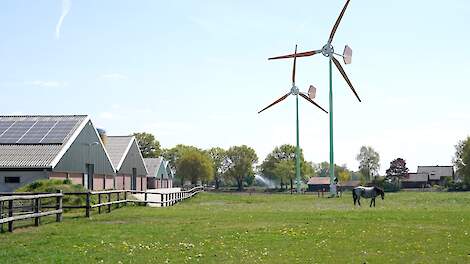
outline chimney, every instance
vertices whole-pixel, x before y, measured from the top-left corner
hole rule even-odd
[[[101,139],[101,140],[106,147],[107,144],[107,135],[105,130],[100,128],[97,128],[97,131]]]

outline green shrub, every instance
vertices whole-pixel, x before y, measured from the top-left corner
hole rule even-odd
[[[69,179],[63,180],[51,179],[53,180],[39,180],[31,183],[20,188],[15,191],[18,192],[23,192],[52,193],[56,193],[59,189],[64,193],[84,192],[88,191],[81,185],[77,184],[73,184]],[[65,195],[63,198],[63,205],[85,205],[86,201],[86,195]],[[54,203],[54,199],[44,199],[44,203]],[[91,203],[95,203],[96,197],[92,196],[91,199]]]

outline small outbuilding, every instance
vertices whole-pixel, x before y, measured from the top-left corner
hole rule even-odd
[[[443,185],[448,178],[454,180],[455,180],[454,166],[418,166],[417,172],[418,174],[422,174],[423,173],[428,174],[429,177],[428,182],[430,185]]]
[[[347,190],[351,190],[356,187],[362,184],[361,183],[359,180],[350,180],[345,182],[340,182],[339,185],[340,188],[343,192]]]
[[[144,160],[148,173],[147,177],[148,181],[148,186],[147,184],[148,189],[172,188],[173,188],[173,174],[168,161],[164,160],[162,156],[157,158],[145,158]]]
[[[425,188],[428,184],[429,180],[429,176],[428,173],[409,173],[407,177],[401,180],[401,187],[404,188]]]
[[[313,192],[319,191],[323,191],[328,192],[330,189],[330,178],[328,177],[311,177],[308,182],[307,184],[308,186],[308,191]]]
[[[83,115],[24,115],[20,116],[0,116],[0,192],[10,192],[22,186],[41,179],[70,179],[73,183],[83,185],[86,189],[99,190],[113,187],[115,171],[108,154],[89,116]]]
[[[114,167],[115,167],[116,172],[115,189],[126,189],[143,191],[147,189],[147,170],[136,139],[134,136],[107,136],[102,133],[103,140],[105,143],[105,147],[109,154]]]

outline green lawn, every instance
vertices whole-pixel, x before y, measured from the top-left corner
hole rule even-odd
[[[13,233],[0,234],[0,263],[7,263],[177,263],[377,263],[470,263],[470,193],[417,193],[405,192],[396,194],[386,194],[385,201],[377,200],[377,208],[369,208],[366,200],[361,208],[354,208],[350,194],[338,199],[319,198],[309,195],[296,196],[276,194],[271,195],[223,194],[204,193],[173,207],[163,208],[128,207],[116,210],[109,214],[95,215],[90,219],[65,215],[63,223],[50,223],[37,227],[19,228]]]

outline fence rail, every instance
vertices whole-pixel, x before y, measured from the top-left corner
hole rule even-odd
[[[100,215],[105,208],[108,213],[112,211],[113,206],[120,207],[129,203],[144,205],[155,204],[161,207],[166,207],[174,205],[179,202],[192,197],[198,193],[204,191],[202,185],[191,189],[168,193],[162,192],[154,192],[131,190],[108,190],[102,191],[43,193],[22,193],[0,192],[0,231],[3,231],[3,224],[8,222],[8,231],[12,233],[14,221],[30,219],[34,218],[36,227],[40,224],[40,218],[46,216],[56,214],[56,222],[62,221],[62,214],[64,209],[85,209],[85,217],[90,217],[93,209],[97,209]],[[75,196],[85,196],[85,204],[77,205],[67,204],[63,204],[63,199]],[[41,200],[55,198],[55,204],[42,204]],[[31,204],[18,204],[14,205],[14,201],[31,201]],[[131,195],[143,195],[143,199],[137,199]],[[44,211],[44,209],[53,209],[55,210]],[[157,197],[160,199],[150,199],[153,198]]]
[[[56,221],[61,223],[63,210],[62,205],[63,193],[58,190],[58,193],[40,194],[17,194],[4,196],[0,197],[0,231],[4,233],[4,224],[8,224],[8,231],[13,233],[14,227],[14,222],[17,221],[29,219],[34,219],[35,226],[39,226],[42,217],[52,215],[56,215]],[[43,199],[52,199],[56,201],[53,207],[49,206],[42,207]],[[31,206],[26,206],[22,205],[18,206],[14,206],[14,203],[19,201],[31,201]],[[49,208],[52,208],[56,210],[43,211]]]

